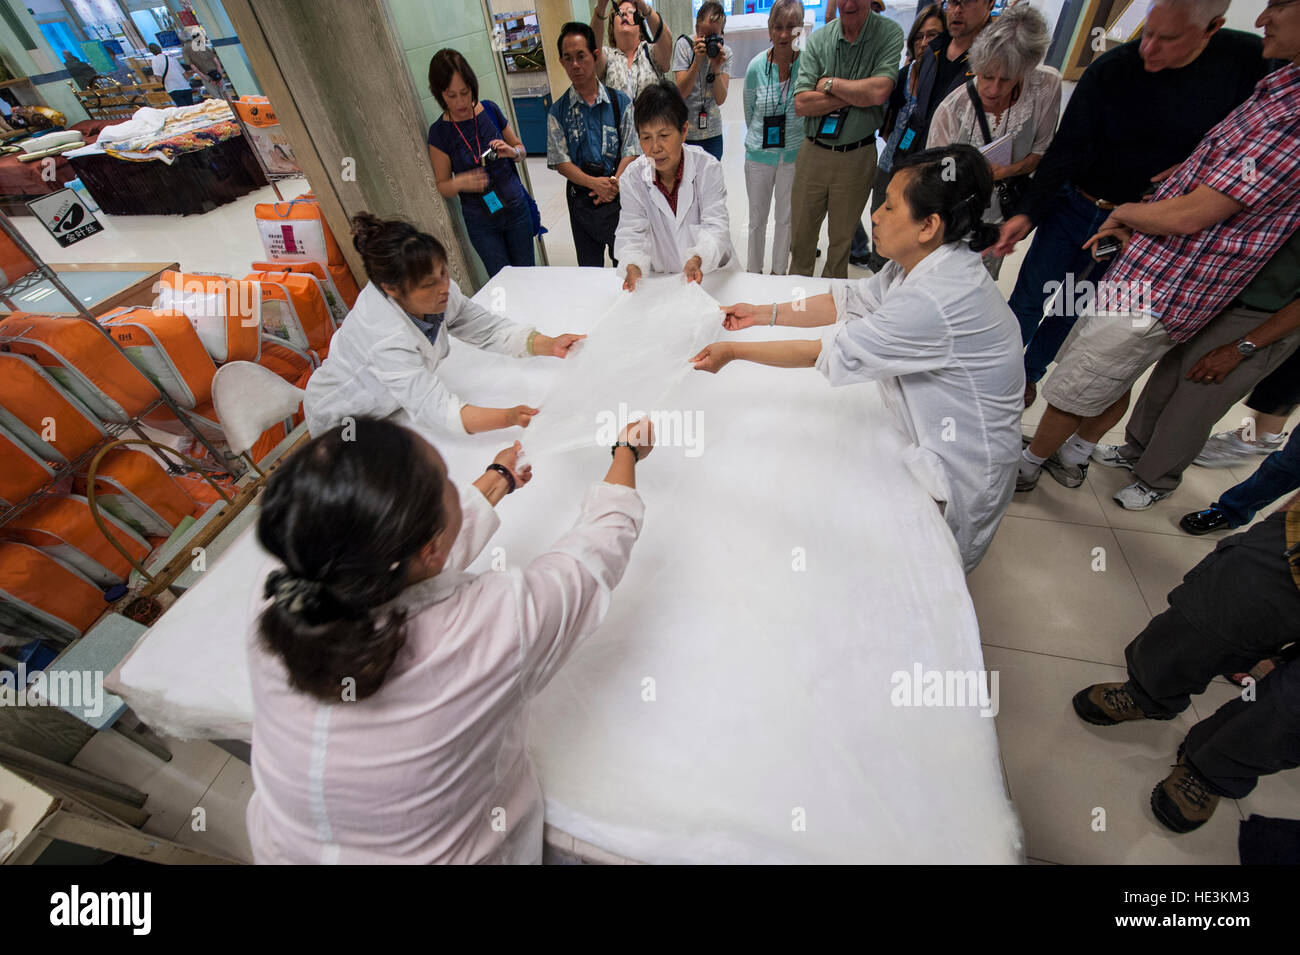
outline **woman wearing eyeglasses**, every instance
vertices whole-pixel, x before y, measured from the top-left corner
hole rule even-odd
[[[1040,64],[1052,37],[1044,16],[1026,3],[1010,7],[979,35],[969,52],[973,77],[942,100],[931,122],[928,143],[933,148],[962,142],[981,149],[1009,135],[1010,143],[993,149],[989,156],[997,186],[983,220],[999,224],[1020,211],[1030,178],[1053,139],[1060,114],[1061,76],[1055,69]],[[986,256],[984,262],[994,279],[999,275],[1002,256]]]
[[[672,51],[671,37],[660,14],[650,8],[645,0],[598,0],[590,25],[595,35],[600,36],[602,29],[607,31],[608,45],[601,47],[596,53],[596,75],[608,87],[622,90],[633,102],[645,87],[659,80],[670,66]]]

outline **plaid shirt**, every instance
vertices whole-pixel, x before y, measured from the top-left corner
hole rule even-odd
[[[1159,188],[1154,201],[1187,194],[1203,184],[1242,204],[1243,209],[1207,229],[1186,236],[1135,234],[1122,256],[1107,273],[1104,281],[1110,288],[1134,290],[1149,282],[1149,313],[1161,323],[1175,343],[1189,339],[1236,298],[1300,224],[1300,66],[1289,65],[1262,78],[1251,97],[1209,132],[1191,155]]]

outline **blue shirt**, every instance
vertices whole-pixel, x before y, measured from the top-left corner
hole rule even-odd
[[[435,344],[443,322],[445,313],[439,313],[435,315],[426,315],[421,318],[406,312],[408,316],[430,343]]]
[[[503,138],[502,132],[509,123],[498,106],[491,101],[483,100],[483,109],[474,119],[457,123],[441,118],[430,126],[427,142],[448,155],[454,173],[465,172],[481,165],[479,161],[482,151],[488,150],[490,141]],[[526,200],[526,193],[512,159],[502,157],[488,163],[485,168],[490,178],[489,190],[494,190],[501,203],[507,207]],[[465,192],[460,195],[464,215],[470,216],[491,214],[482,198],[482,194]]]
[[[570,87],[551,107],[548,113],[548,145],[547,164],[550,169],[568,161],[581,166],[585,164],[601,164],[604,175],[613,175],[622,157],[639,155],[639,143],[633,126],[631,102],[622,90],[609,90],[604,84],[598,84],[594,105],[589,105]]]

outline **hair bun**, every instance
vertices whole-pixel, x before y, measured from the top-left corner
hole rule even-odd
[[[381,219],[369,212],[360,212],[351,219],[351,230],[355,248],[364,255],[367,247],[385,228],[385,223]]]

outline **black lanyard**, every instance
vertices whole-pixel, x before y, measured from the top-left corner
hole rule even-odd
[[[775,105],[781,112],[785,112],[788,107],[787,94],[792,96],[791,91],[795,75],[795,69],[798,57],[797,53],[790,65],[790,74],[786,81],[782,82],[779,79],[779,69],[777,75],[778,80],[777,85],[780,91]],[[766,74],[769,87],[773,85],[771,81],[773,62],[771,51],[769,50],[766,67]]]

